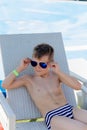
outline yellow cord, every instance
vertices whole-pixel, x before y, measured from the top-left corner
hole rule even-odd
[[[44,118],[33,118],[31,119],[24,119],[16,120],[16,123],[21,123],[34,122],[40,122],[44,121]]]

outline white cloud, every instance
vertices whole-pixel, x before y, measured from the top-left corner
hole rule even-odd
[[[1,6],[0,9],[0,20],[4,20],[9,19],[9,12],[7,8],[5,7],[7,6]]]
[[[66,20],[56,21],[57,22],[52,22],[46,23],[48,22],[38,20],[22,21],[12,22],[14,21],[8,21],[7,23],[9,27],[9,31],[8,33],[32,33],[36,32],[36,33],[40,32],[38,33],[43,32],[62,32],[64,36],[64,38],[70,37],[69,38],[69,39],[74,40],[80,39],[82,40],[86,40],[87,38],[87,27],[86,29],[82,26],[81,30],[80,27],[81,23],[79,23],[79,21],[76,23],[72,24],[71,21],[70,22],[67,18]]]
[[[2,2],[4,1],[0,0],[0,6],[4,3]]]
[[[34,13],[45,14],[49,14],[58,15],[62,14],[62,12],[60,13],[56,11],[52,12],[54,11],[43,10],[39,9],[33,9],[25,8],[22,10],[28,13]]]
[[[76,51],[87,50],[87,45],[82,45],[84,44],[77,46],[78,45],[66,46],[65,49],[67,51]]]
[[[87,5],[87,1],[78,1],[76,2],[75,0],[76,4],[81,5]]]
[[[52,20],[48,21],[44,18],[45,19],[43,21],[40,21],[39,17],[38,20],[31,20],[33,19],[32,17],[28,20],[27,21],[25,20],[21,21],[19,17],[19,20],[14,21],[10,20],[12,21],[7,21],[6,23],[9,29],[7,33],[29,33],[40,32],[38,33],[43,32],[62,32],[62,33],[64,37],[64,39],[67,39],[68,38],[72,40],[70,41],[78,39],[84,40],[85,39],[86,41],[87,37],[87,13],[85,10],[84,12],[80,12],[79,14],[79,12],[75,14],[73,14],[73,18],[69,17],[69,16],[71,14],[67,15],[68,17],[63,18],[62,17],[60,21],[56,20],[52,22]],[[27,13],[31,15],[32,15],[32,13],[36,15],[39,14],[42,14],[41,16],[41,18],[44,13],[46,15],[47,13],[47,15],[49,14],[50,16],[54,15],[58,15],[59,18],[63,13],[64,16],[66,12],[67,14],[67,11],[65,12],[60,11],[62,10],[58,11],[52,11],[51,9],[47,10],[43,9],[27,8],[21,8],[21,10],[25,11],[25,15]],[[8,17],[8,11],[7,13],[5,8],[5,11],[3,7],[4,12],[4,16],[6,15],[7,19]],[[40,0],[38,1],[42,1],[44,0]],[[75,21],[73,20],[75,17]],[[46,0],[49,1],[50,3],[50,0]],[[33,0],[29,0],[31,1]],[[36,12],[37,14],[35,14]],[[33,1],[34,3],[34,0]],[[79,5],[79,2],[78,3]]]
[[[86,23],[87,25],[87,12],[82,13],[78,14],[78,16],[76,16],[78,20],[79,24],[85,24]]]
[[[9,29],[8,33],[15,33],[13,32],[18,33],[34,33],[35,32],[37,33],[40,32],[38,33],[43,32],[48,32],[48,26],[45,22],[39,21],[19,21],[15,22],[9,21],[7,23],[9,27]]]
[[[11,33],[15,32],[15,31],[19,33],[20,32],[21,33],[26,32],[30,32],[28,33],[32,32],[30,33],[35,32],[40,32],[38,33],[43,32],[60,32],[67,33],[70,27],[70,25],[68,24],[70,24],[68,20],[63,20],[59,22],[58,21],[56,22],[52,22],[48,23],[44,21],[36,20],[32,20],[34,21],[31,20],[29,21],[19,21],[15,22],[9,21],[7,23],[9,27],[9,33]]]
[[[51,2],[55,3],[53,2],[59,2],[63,1],[61,2],[68,1],[74,1],[72,0],[48,0],[46,1],[50,3]]]
[[[45,0],[21,0],[19,1],[31,3],[29,2],[33,3],[37,3],[35,4],[41,3],[45,3],[47,1]]]

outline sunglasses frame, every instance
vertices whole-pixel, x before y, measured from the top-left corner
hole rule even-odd
[[[40,67],[44,69],[48,68],[47,67],[47,64],[49,63],[42,62],[38,62],[31,60],[31,64],[34,68],[35,67],[39,64]],[[34,64],[33,65],[33,63],[34,63]]]

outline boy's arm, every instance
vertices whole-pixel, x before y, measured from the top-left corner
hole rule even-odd
[[[67,75],[63,73],[60,73],[59,75],[60,79],[62,82],[76,90],[81,90],[87,94],[87,87],[80,83],[78,80],[71,76]]]
[[[50,65],[52,66],[52,70],[58,75],[59,80],[68,86],[74,89],[78,90],[82,89],[81,86],[82,88],[82,84],[75,78],[67,74],[66,74],[60,70],[60,68],[58,64],[54,62]]]
[[[60,80],[62,82],[68,86],[76,90],[81,90],[82,84],[75,78],[62,72],[59,72],[57,73]]]
[[[19,78],[17,78],[17,75],[12,71],[5,79],[2,84],[3,87],[7,89],[16,88],[26,84],[26,80],[25,79],[27,78],[26,75]],[[17,74],[18,74],[27,68],[30,62],[30,59],[28,58],[26,58],[22,60],[20,65],[15,69],[17,70],[15,70]]]

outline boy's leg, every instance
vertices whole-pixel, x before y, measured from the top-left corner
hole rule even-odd
[[[67,118],[69,117],[56,116],[52,118],[51,121],[51,129],[54,130],[87,130],[87,125],[79,121],[73,119]]]
[[[73,109],[74,119],[82,122],[87,124],[87,110],[76,108]]]

